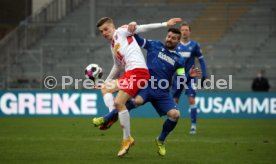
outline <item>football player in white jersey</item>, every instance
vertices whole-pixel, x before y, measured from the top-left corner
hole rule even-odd
[[[119,121],[123,130],[123,139],[122,146],[117,155],[120,157],[126,154],[131,146],[134,144],[134,140],[130,134],[130,119],[128,111],[125,106],[126,102],[129,98],[134,97],[140,89],[140,87],[147,85],[147,82],[150,76],[144,57],[140,48],[136,41],[133,37],[133,33],[128,31],[127,25],[121,27],[116,29],[112,19],[108,17],[104,17],[99,19],[97,23],[97,27],[104,38],[110,41],[112,54],[114,62],[114,64],[104,84],[101,88],[105,105],[109,108],[109,111],[116,109],[118,110]],[[137,27],[134,33],[144,32],[153,29],[175,25],[183,20],[180,18],[172,18],[166,22],[143,25],[137,26]],[[93,124],[101,124],[101,120],[93,120]],[[115,99],[114,98],[112,93],[119,91]],[[118,77],[121,72],[125,71],[122,76]]]

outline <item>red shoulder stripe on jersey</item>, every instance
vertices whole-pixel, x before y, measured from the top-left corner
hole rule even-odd
[[[127,38],[129,46],[133,41],[133,37],[132,36],[128,36]]]
[[[120,61],[124,58],[123,57],[119,51],[117,51],[117,56]]]

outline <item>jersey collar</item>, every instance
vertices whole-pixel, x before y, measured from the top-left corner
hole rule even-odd
[[[191,41],[190,41],[186,43],[185,43],[181,41],[180,40],[181,44],[183,44],[185,46],[189,45]]]

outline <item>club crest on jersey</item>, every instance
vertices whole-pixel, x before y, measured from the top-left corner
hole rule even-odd
[[[120,47],[120,45],[121,44],[117,43],[116,44],[114,47],[114,54],[118,54],[117,53]]]

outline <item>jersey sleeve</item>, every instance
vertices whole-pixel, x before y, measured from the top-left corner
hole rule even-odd
[[[134,34],[128,31],[128,25],[124,25],[120,27],[117,29],[118,34],[119,32],[120,34],[121,35],[126,36],[130,36]]]
[[[205,78],[207,77],[207,71],[205,62],[204,57],[201,51],[200,45],[197,43],[196,42],[195,53],[198,58],[200,65],[200,66],[202,73],[202,77]]]
[[[118,28],[117,31],[122,35],[126,36],[130,36],[134,34],[145,32],[156,29],[164,27],[167,27],[167,22],[162,22],[164,23],[154,23],[142,25],[137,25],[136,30],[135,29],[134,33],[129,32],[128,29],[128,25],[124,25]]]
[[[195,50],[195,55],[197,58],[201,58],[199,57],[203,56],[200,45],[198,44],[200,43],[195,42],[195,47],[194,52]]]
[[[111,52],[112,50],[112,55],[114,63],[114,64],[110,72],[105,81],[106,82],[118,77],[120,74],[122,70],[119,60],[118,62],[114,56],[112,49]]]
[[[121,71],[120,67],[119,67],[115,64],[114,64],[108,76],[105,81],[106,82],[110,81],[115,78],[117,78],[120,74],[120,69]]]
[[[145,32],[156,29],[164,27],[167,27],[167,22],[162,22],[164,23],[154,23],[142,25],[138,25],[136,31],[135,29],[135,33],[140,33]]]
[[[146,39],[141,37],[137,34],[135,34],[134,37],[136,40],[139,46],[145,49],[149,49],[149,48],[151,45],[151,41],[147,40]]]

